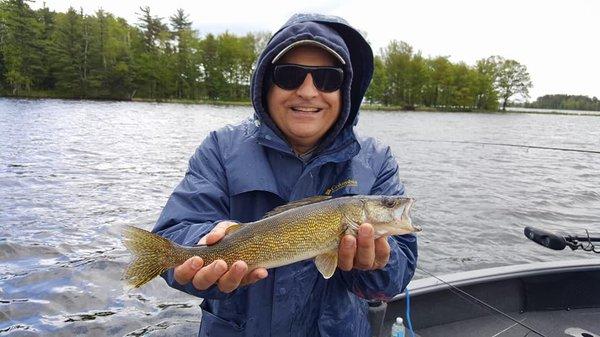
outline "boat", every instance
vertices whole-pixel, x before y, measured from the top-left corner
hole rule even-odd
[[[541,262],[483,269],[429,277],[415,280],[408,285],[408,290],[386,303],[372,305],[370,314],[373,337],[390,337],[391,327],[397,317],[402,317],[406,325],[406,337],[470,337],[547,336],[600,337],[600,259],[587,258],[576,260]],[[571,248],[599,252],[593,245],[599,238],[562,235],[528,227],[524,229],[526,237],[551,249],[563,249],[567,246]],[[412,335],[408,326],[412,326]]]

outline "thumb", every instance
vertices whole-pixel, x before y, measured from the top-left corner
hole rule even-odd
[[[198,243],[202,245],[207,244],[205,245],[210,245],[214,244],[222,239],[225,235],[227,228],[233,225],[238,223],[230,221],[222,221],[217,224],[209,233],[202,237]]]

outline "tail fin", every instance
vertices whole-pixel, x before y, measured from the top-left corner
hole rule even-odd
[[[133,255],[133,259],[125,271],[122,278],[131,286],[137,288],[148,282],[169,268],[179,264],[176,257],[179,247],[177,247],[167,239],[142,229],[131,226],[124,226],[122,229],[123,242]]]

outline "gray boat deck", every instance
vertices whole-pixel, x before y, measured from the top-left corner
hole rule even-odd
[[[520,313],[516,312],[508,313],[514,318],[540,332],[546,337],[564,337],[568,336],[585,337],[600,337],[600,308],[582,309]],[[497,315],[489,315],[482,317],[474,318],[426,328],[417,331],[415,337],[447,337],[451,336],[472,337],[509,337],[538,336],[529,330]]]
[[[487,303],[540,332],[543,336],[578,337],[600,337],[600,259],[548,262],[496,268],[446,275],[440,277],[446,282]],[[434,278],[419,279],[410,284],[410,317],[417,336],[422,337],[475,337],[538,336],[525,328],[471,300],[465,295]],[[406,320],[405,296],[401,295],[388,304],[383,327],[380,336],[389,336],[391,326],[396,317],[401,316]]]

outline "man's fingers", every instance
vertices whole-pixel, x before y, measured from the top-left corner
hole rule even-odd
[[[174,268],[174,277],[177,282],[182,285],[190,282],[196,273],[203,265],[203,260],[199,257],[195,256],[185,261],[183,264],[182,264]]]
[[[354,264],[354,260],[356,251],[356,238],[351,235],[344,235],[340,243],[338,251],[338,267],[342,270],[347,271],[351,270]]]
[[[357,241],[357,246],[354,267],[358,269],[364,270],[368,270],[372,269],[375,257],[374,242],[374,231],[372,225],[368,224],[363,224],[359,227]]]
[[[268,273],[266,269],[264,268],[256,268],[246,275],[242,280],[241,285],[248,285],[256,282],[267,277]]]
[[[200,269],[195,275],[192,280],[194,287],[199,290],[206,290],[216,282],[227,270],[227,264],[222,260],[217,260],[205,267]]]
[[[219,290],[225,293],[229,293],[236,289],[240,284],[248,269],[247,264],[242,261],[236,261],[231,267],[217,282]]]
[[[384,236],[379,238],[374,241],[375,248],[375,259],[373,269],[381,269],[386,266],[389,260],[390,254],[390,247],[388,241],[388,237]]]

